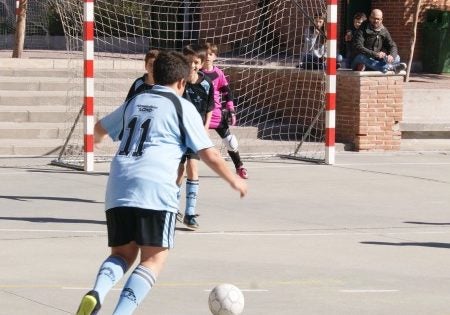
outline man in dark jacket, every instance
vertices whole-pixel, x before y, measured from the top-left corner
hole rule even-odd
[[[352,41],[353,50],[354,56],[352,64],[352,69],[358,71],[363,71],[366,67],[378,71],[385,73],[389,71],[393,71],[396,73],[406,69],[406,64],[401,63],[396,44],[392,39],[389,32],[382,23],[383,17],[382,11],[378,9],[373,9],[368,21],[364,22],[355,34]]]

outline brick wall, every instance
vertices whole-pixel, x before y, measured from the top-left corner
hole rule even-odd
[[[409,59],[411,44],[411,40],[413,32],[413,22],[415,11],[415,0],[372,0],[372,8],[380,8],[384,13],[384,24],[390,32],[399,49],[399,53],[403,61],[407,61]],[[446,0],[423,0],[420,12],[417,37],[415,53],[414,54],[414,61],[422,60],[422,52],[423,46],[422,41],[423,21],[425,20],[426,12],[429,9],[450,10],[450,1]]]
[[[239,7],[236,0],[229,0],[220,12],[212,11],[212,7],[205,6],[201,12],[205,16],[204,21],[210,21],[201,26],[201,38],[213,41],[222,46],[220,50],[224,53],[254,40],[253,36],[257,33],[260,12],[258,5],[260,1],[252,0],[247,2],[245,6]],[[277,30],[268,39],[272,45],[281,46],[289,53],[296,55],[301,51],[302,29],[309,23],[303,14],[294,4],[288,1],[272,1],[270,5],[269,24]],[[372,8],[380,8],[384,13],[384,24],[389,30],[399,49],[399,53],[403,61],[409,60],[416,0],[372,0]],[[423,0],[420,13],[414,61],[422,61],[422,38],[423,22],[428,9],[450,10],[450,0]],[[312,15],[320,10],[317,3],[302,3],[308,14]],[[345,13],[343,4],[344,0],[340,0],[340,6],[338,11],[339,21]],[[339,34],[343,35],[342,25],[338,24]],[[215,24],[210,24],[212,19]]]
[[[322,126],[324,117],[322,111],[325,98],[325,74],[321,71],[300,71],[295,68],[271,67],[254,67],[236,65],[232,66],[222,66],[228,78],[236,101],[238,118],[240,126],[257,126],[261,128],[258,134],[259,138],[281,140],[300,140],[317,115],[319,118],[318,126]]]
[[[336,134],[336,141],[353,145],[354,150],[359,151],[383,151],[400,150],[401,133],[399,128],[399,124],[402,118],[403,98],[403,76],[395,75],[384,75],[380,73],[374,73],[366,72],[362,73],[349,71],[339,71],[337,77]]]

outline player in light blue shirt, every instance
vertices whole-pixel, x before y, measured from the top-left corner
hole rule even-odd
[[[176,183],[178,165],[184,152],[189,148],[195,152],[214,146],[204,130],[203,121],[194,106],[185,99],[178,98],[170,88],[156,84],[152,90],[139,94],[99,122],[113,140],[121,140],[119,151],[115,156],[112,162],[107,188],[105,208],[109,209],[117,207],[137,207],[147,209],[164,210],[177,213],[178,209],[177,195],[179,188]],[[177,115],[177,108],[169,98],[156,93],[164,93],[173,97],[179,105],[182,113],[182,123]]]
[[[93,289],[84,295],[78,308],[77,315],[97,314],[107,294],[133,264],[140,253],[140,263],[131,273],[125,284],[113,314],[117,315],[132,314],[151,289],[167,258],[169,249],[173,247],[174,232],[178,207],[177,194],[179,189],[176,183],[178,165],[183,154],[188,148],[197,153],[206,164],[244,197],[247,191],[246,183],[232,172],[212,144],[203,125],[202,119],[193,105],[189,102],[181,98],[191,66],[182,54],[175,52],[161,52],[155,60],[153,72],[156,85],[149,91],[145,91],[133,97],[113,112],[102,119],[95,126],[95,142],[99,142],[108,135],[114,140],[120,140],[120,146],[112,162],[106,192],[106,212],[108,235],[108,244],[111,248],[111,254],[100,267]]]

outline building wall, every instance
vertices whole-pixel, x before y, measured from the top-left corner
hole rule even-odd
[[[409,58],[411,47],[411,41],[413,33],[413,21],[415,13],[415,4],[418,0],[372,0],[372,8],[376,8],[381,9],[384,13],[384,24],[390,32],[399,49],[399,53],[403,61],[407,61]],[[436,9],[450,11],[450,1],[446,0],[423,0],[420,11],[418,29],[415,52],[414,53],[414,61],[420,61],[422,58],[423,43],[422,45],[423,27],[423,23],[426,17],[426,11],[429,9]]]

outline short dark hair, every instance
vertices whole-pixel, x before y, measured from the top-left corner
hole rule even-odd
[[[317,13],[314,15],[314,19],[320,19],[325,21],[326,19],[326,13]]]
[[[204,62],[206,58],[206,55],[207,53],[205,48],[199,45],[193,44],[192,44],[185,46],[183,49],[183,55],[188,56],[194,56],[200,58],[202,62]]]
[[[159,50],[153,49],[151,50],[150,50],[146,53],[145,58],[145,64],[147,64],[149,60],[149,59],[154,58],[154,59],[158,56],[159,52]]]
[[[210,42],[206,42],[203,46],[203,50],[204,49],[206,50],[206,52],[210,51],[215,54],[217,55],[218,53],[218,47],[217,45]]]
[[[367,17],[365,13],[361,12],[356,12],[353,17],[354,21],[356,19],[363,19],[364,21],[367,20]]]
[[[169,85],[174,83],[182,79],[188,80],[187,79],[190,73],[190,64],[186,58],[181,53],[173,51],[166,52],[160,52],[156,58],[153,67],[153,73],[154,79],[156,84],[161,85]]]

